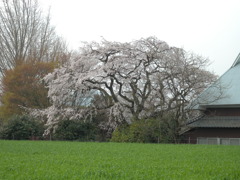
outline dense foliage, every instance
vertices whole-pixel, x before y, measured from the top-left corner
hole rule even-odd
[[[125,124],[116,128],[112,135],[111,141],[114,142],[126,142],[157,143],[179,143],[181,140],[181,136],[176,132],[180,131],[178,130],[179,126],[174,118],[173,114],[169,114],[167,115],[168,116],[149,119],[140,120],[134,122],[129,125]]]
[[[12,116],[8,121],[6,124],[4,124],[0,130],[0,138],[4,139],[15,140],[28,140],[32,139],[32,140],[36,139],[40,139],[44,138],[42,137],[44,130],[44,125],[43,123],[31,118],[31,117],[24,115],[20,116]]]
[[[96,139],[96,135],[97,127],[95,127],[93,123],[87,122],[82,122],[71,120],[73,121],[68,120],[64,120],[59,123],[57,128],[54,134],[54,139],[63,140],[70,140],[89,141],[95,141]]]
[[[2,105],[0,108],[0,114],[2,118],[8,118],[15,114],[22,114],[25,112],[24,108],[37,108],[41,109],[46,108],[51,105],[47,96],[48,90],[45,86],[44,82],[42,80],[43,77],[49,73],[54,70],[55,63],[45,62],[29,62],[29,63],[16,66],[14,69],[8,70],[5,73],[5,75],[2,80],[2,88],[1,101]]]

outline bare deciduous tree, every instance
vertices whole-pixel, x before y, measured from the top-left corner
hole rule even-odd
[[[54,29],[50,23],[50,15],[44,16],[40,8],[37,0],[3,0],[0,5],[0,73],[4,76],[4,70],[13,68],[19,63],[23,61],[33,60],[40,61],[54,61],[62,58],[66,52],[66,44],[61,38],[57,36]]]

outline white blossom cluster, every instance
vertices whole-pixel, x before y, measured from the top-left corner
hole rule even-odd
[[[175,109],[182,107],[211,82],[213,78],[212,74],[204,70],[207,60],[199,56],[190,53],[186,53],[183,49],[173,47],[169,47],[167,43],[161,41],[154,37],[150,37],[146,39],[142,39],[128,43],[111,42],[104,40],[100,43],[95,42],[89,43],[85,43],[78,53],[73,57],[62,67],[55,69],[53,73],[47,75],[44,79],[48,86],[49,90],[48,94],[53,106],[41,111],[47,118],[46,126],[50,127],[46,133],[53,129],[62,118],[77,119],[86,119],[100,108],[105,109],[109,112],[107,123],[102,123],[102,126],[109,126],[114,128],[123,122],[131,123],[132,120],[148,117],[157,112]],[[91,104],[91,100],[93,99],[95,94],[101,94],[107,103],[101,105]]]

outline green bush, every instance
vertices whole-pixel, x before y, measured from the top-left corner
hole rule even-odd
[[[1,129],[0,136],[2,139],[17,140],[22,140],[37,139],[41,139],[44,131],[44,124],[26,115],[20,115],[22,116],[16,115],[14,116],[13,116],[8,120],[6,124],[3,125]]]
[[[130,125],[126,125],[118,127],[113,133],[112,136],[111,141],[114,142],[130,142],[149,143],[155,143],[158,141],[159,131],[160,133],[159,128],[157,120],[153,119],[148,119],[144,120],[139,120],[134,122]]]
[[[160,117],[149,119],[140,120],[136,121],[129,125],[123,125],[115,129],[115,130],[112,135],[111,141],[114,142],[129,142],[150,143],[174,143],[177,141],[178,137],[178,124],[175,118],[174,119],[174,114],[167,114],[165,115]]]
[[[94,141],[95,139],[96,133],[96,129],[94,125],[92,123],[88,122],[83,122],[71,120],[63,120],[58,124],[58,128],[56,130],[54,134],[54,139],[59,140],[70,140],[89,141]]]
[[[98,113],[94,115],[91,119],[89,119],[86,121],[80,120],[76,120],[62,119],[58,124],[56,129],[53,133],[52,139],[56,140],[63,140],[90,141],[95,141],[104,142],[109,140],[109,134],[112,134],[106,129],[100,128],[100,124],[106,121],[107,117],[106,111],[98,111]]]
[[[127,124],[123,125],[115,129],[115,130],[112,134],[111,142],[129,142],[129,125],[125,125]]]

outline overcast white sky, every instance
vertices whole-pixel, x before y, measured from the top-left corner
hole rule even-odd
[[[90,41],[94,40],[98,41],[103,37],[107,40],[124,42],[139,39],[142,37],[155,36],[161,40],[165,41],[171,46],[181,47],[188,51],[192,51],[209,59],[213,63],[209,66],[209,70],[221,75],[231,66],[240,51],[240,0],[39,0],[41,6],[44,8],[51,6],[51,10],[52,22],[56,27],[57,32],[65,38],[68,42],[70,47],[75,48],[79,47],[81,41]]]

